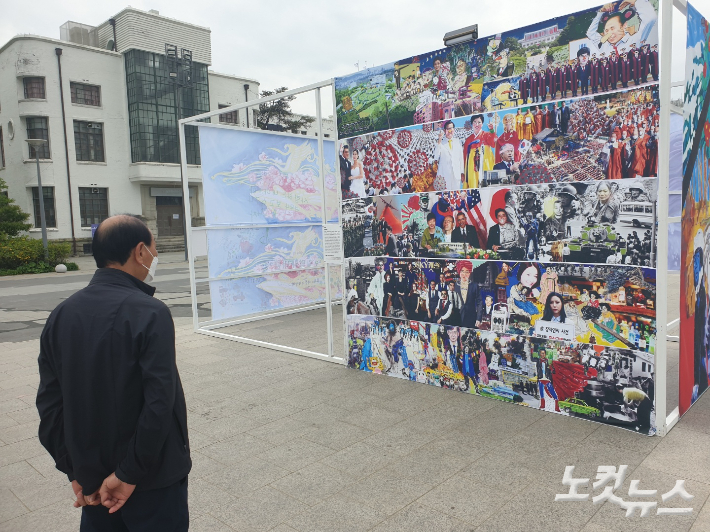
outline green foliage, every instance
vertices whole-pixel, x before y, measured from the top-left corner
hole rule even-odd
[[[14,270],[23,266],[27,266],[44,262],[44,250],[41,240],[33,239],[26,237],[0,237],[0,269],[5,270]],[[71,244],[63,242],[48,242],[48,249],[49,265],[53,269],[58,263],[63,263],[70,254],[71,250]]]
[[[281,99],[261,104],[256,115],[257,127],[264,130],[268,129],[268,125],[276,125],[281,126],[287,131],[296,131],[309,127],[316,119],[312,117],[296,115],[291,109],[291,102],[296,99],[296,96],[288,96]],[[288,87],[280,87],[273,91],[261,91],[261,97],[264,98],[287,91]]]
[[[513,37],[507,37],[504,41],[501,47],[503,49],[507,48],[512,52],[523,49],[522,48],[522,47],[519,43],[518,39],[517,39]]]
[[[19,206],[15,204],[14,200],[0,193],[0,236],[16,237],[21,231],[27,231],[32,225],[26,222],[29,218],[29,214],[23,212]],[[0,191],[7,188],[6,183],[0,177]]]
[[[7,276],[28,274],[47,273],[55,272],[54,267],[45,262],[40,262],[36,263],[32,263],[26,264],[14,269],[0,269],[0,276]],[[64,263],[67,267],[67,271],[78,271],[79,269],[78,264],[71,262]]]

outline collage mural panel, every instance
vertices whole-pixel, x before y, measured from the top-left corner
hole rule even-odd
[[[659,72],[658,37],[658,0],[614,1],[599,7],[537,23],[526,27],[362,70],[336,79],[336,101],[339,138],[347,138],[367,133],[448,119],[532,103],[611,91],[621,88],[634,87],[658,80]]]
[[[656,232],[660,119],[657,0],[615,1],[604,6],[336,78],[349,360],[352,367],[619,425],[647,434],[655,434],[654,379],[656,336]]]
[[[478,395],[561,414],[620,426],[647,435],[655,435],[654,380],[655,363],[653,354],[644,351],[527,337],[403,319],[356,315],[347,316],[348,342],[348,365],[353,368]]]
[[[686,52],[686,85],[684,99],[683,156],[683,196],[681,261],[680,354],[679,408],[681,415],[705,392],[710,384],[710,305],[708,300],[710,268],[710,123],[707,118],[710,101],[707,94],[710,78],[707,68],[710,61],[710,22],[688,3],[688,36]]]
[[[658,84],[642,88],[519,108],[506,111],[484,113],[399,129],[358,136],[340,142],[340,167],[342,198],[351,199],[376,195],[463,189],[505,185],[529,185],[554,182],[570,182],[657,176],[659,122],[660,118]]]
[[[657,179],[649,179],[541,184],[536,185],[371,197],[343,202],[343,227],[345,256],[436,257],[457,259],[532,260],[543,262],[562,262],[620,264],[655,267]]]
[[[510,334],[541,337],[640,350],[654,354],[656,342],[656,270],[637,267],[573,264],[548,265],[532,262],[420,259],[402,259],[363,257],[349,260],[346,267],[347,291],[347,313],[407,319],[443,325],[461,326]]]

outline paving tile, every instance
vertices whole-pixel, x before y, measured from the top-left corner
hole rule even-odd
[[[506,503],[517,492],[505,486],[494,487],[490,484],[485,484],[464,474],[457,474],[437,486],[417,500],[417,503],[435,512],[445,514],[476,526],[487,518],[503,511]]]
[[[338,402],[337,397],[309,387],[299,392],[291,393],[287,389],[281,388],[276,389],[280,395],[278,402],[291,405],[301,410],[313,407],[323,403],[328,404],[335,404]]]
[[[344,420],[348,423],[372,430],[376,432],[397,424],[407,419],[404,414],[392,411],[382,407],[370,407],[351,412]]]
[[[406,421],[380,431],[365,439],[363,443],[381,448],[384,455],[404,455],[438,438],[439,429],[430,423]]]
[[[432,532],[473,532],[475,528],[473,525],[466,523],[448,515],[438,512],[434,509],[418,507],[416,504],[412,504],[393,516],[388,518],[377,526],[371,529],[374,532],[409,532],[417,530]]]
[[[678,476],[678,478],[684,478],[707,482],[710,477],[710,435],[685,428],[679,425],[673,428],[664,438],[652,438],[660,441],[642,463],[642,465],[656,470]]]
[[[220,471],[204,477],[207,482],[216,484],[237,497],[241,497],[245,494],[258,489],[284,476],[290,474],[290,471],[258,459],[253,458],[249,460],[232,466],[224,468]]]
[[[49,453],[47,453],[24,460],[45,478],[48,479],[58,481],[63,481],[67,480],[67,475],[57,469],[54,460]]]
[[[559,493],[566,493],[567,489],[561,484],[562,476],[547,474],[538,477],[533,481],[513,495],[506,503],[502,511],[490,516],[484,520],[477,522],[476,532],[497,532],[505,530],[552,531],[573,531],[580,530],[600,508],[592,503],[563,503],[554,501],[555,495]],[[501,471],[503,478],[510,470]],[[548,450],[547,455],[551,454]]]
[[[290,471],[297,471],[335,452],[333,449],[302,438],[297,438],[263,452],[255,451],[255,455],[260,459]]]
[[[200,453],[210,458],[226,465],[232,465],[252,458],[272,446],[268,443],[247,434],[240,434],[234,437],[200,449]]]
[[[36,511],[24,514],[8,521],[2,524],[3,530],[15,532],[36,532],[41,531],[64,532],[76,532],[79,528],[81,514],[80,510],[73,507],[71,498],[64,501],[60,501]]]
[[[188,502],[189,510],[191,515],[200,516],[207,515],[213,517],[219,513],[223,507],[237,500],[237,498],[232,496],[229,492],[214,484],[207,482],[203,479],[194,479],[190,474],[188,490]]]
[[[18,483],[10,487],[13,493],[32,511],[39,509],[60,501],[71,501],[75,500],[71,485],[66,477],[61,481],[42,478],[42,480],[34,482],[24,482]]]
[[[228,526],[212,516],[206,515],[198,515],[193,517],[192,508],[190,508],[191,515],[190,516],[190,532],[232,532],[234,529]]]
[[[394,474],[391,469],[387,471],[381,470],[349,486],[347,490],[348,495],[368,507],[376,509],[388,515],[392,515],[423,495],[431,489],[431,484],[418,481]]]
[[[290,416],[290,418],[313,426],[321,427],[326,426],[332,423],[345,420],[349,414],[349,412],[334,405],[328,404],[320,404],[313,407],[302,410]]]
[[[373,434],[372,430],[341,422],[336,421],[324,426],[319,427],[303,436],[303,438],[335,450],[339,450],[349,446],[356,442],[361,441]]]
[[[271,487],[267,486],[256,491],[245,495],[237,501],[227,503],[214,513],[216,518],[237,530],[248,532],[270,530],[299,513],[302,507],[302,503]]]
[[[342,492],[311,508],[305,508],[302,512],[295,515],[288,520],[286,524],[301,532],[365,532],[386,518],[387,514],[369,505],[353,499],[350,495]]]
[[[705,503],[698,513],[697,518],[690,530],[693,532],[702,532],[710,530],[710,499],[705,501]],[[694,509],[697,508],[697,504],[693,501]]]
[[[190,436],[190,440],[195,432],[199,432],[207,435],[217,441],[228,439],[262,425],[260,421],[254,418],[237,415],[233,415],[228,417],[222,417],[215,420],[200,424],[191,431]]]
[[[190,454],[192,462],[192,468],[189,475],[190,481],[199,479],[220,471],[224,469],[224,464],[205,455],[198,451],[191,450]]]
[[[38,439],[30,439],[28,440],[14,443],[4,446],[0,455],[0,467],[27,459],[32,457],[41,455],[47,452],[41,445]]]
[[[35,422],[8,427],[2,430],[2,440],[7,444],[13,443],[31,438],[36,438],[38,433],[38,426]]]
[[[287,417],[258,427],[248,431],[248,434],[271,443],[275,445],[279,445],[300,437],[312,431],[317,427],[299,421],[291,417]]]
[[[19,399],[13,397],[13,398],[0,402],[0,414],[7,414],[21,410],[27,409],[27,404]]]
[[[13,419],[19,424],[23,424],[35,421],[39,425],[39,415],[36,406],[28,407],[26,403],[17,400],[24,405],[22,409],[14,409],[7,412],[8,416]]]
[[[26,461],[24,460],[0,467],[0,487],[4,487],[11,488],[15,485],[25,483],[39,483],[45,479],[35,468]]]
[[[0,488],[0,524],[11,519],[29,512],[30,510],[7,488]]]
[[[356,479],[360,479],[386,467],[391,463],[392,457],[384,453],[382,448],[362,442],[358,442],[322,459],[321,462],[329,466],[344,472]]]
[[[349,475],[320,462],[312,464],[274,482],[270,486],[310,506],[314,505],[346,488],[356,480]]]
[[[14,398],[22,399],[26,403],[27,397],[31,398],[32,404],[36,397],[36,389],[26,384],[14,387],[0,388],[0,401],[10,400]]]

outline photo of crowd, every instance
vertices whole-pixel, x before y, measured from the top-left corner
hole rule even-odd
[[[512,110],[486,113],[355,137],[340,142],[340,173],[343,199],[415,192],[443,191],[495,186],[653,177],[658,175],[659,96],[657,84],[643,88],[517,108]]]
[[[369,316],[347,316],[348,346],[348,367],[496,399],[537,409],[619,426],[647,435],[655,434],[654,379],[655,356],[651,352],[612,347],[542,339],[404,319]]]
[[[548,265],[532,262],[383,258],[368,257],[347,260],[346,272],[346,313],[413,320],[432,324],[458,326],[507,334],[550,337],[545,331],[559,329],[552,337],[571,341],[633,349],[651,353],[655,352],[655,270],[638,267],[572,264]]]
[[[657,178],[631,180],[560,183],[388,196],[343,201],[345,257],[373,256],[500,260],[533,260],[539,262],[572,262],[606,264],[620,264],[649,267],[655,267]]]
[[[336,98],[339,138],[347,138],[365,133],[437,121],[524,105],[611,92],[657,82],[659,78],[658,27],[657,0],[627,0],[611,2],[605,5],[514,30],[403,59],[336,78]]]

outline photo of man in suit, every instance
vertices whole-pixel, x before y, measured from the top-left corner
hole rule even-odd
[[[466,243],[475,248],[480,248],[479,239],[475,227],[468,225],[465,213],[459,212],[456,217],[456,227],[452,232],[451,241],[457,243]]]
[[[351,173],[352,164],[349,159],[350,157],[349,146],[344,144],[340,158],[340,165],[341,183],[342,191],[346,191],[350,189],[351,181],[350,179]]]
[[[520,173],[520,165],[514,161],[515,149],[512,144],[506,144],[501,147],[500,153],[501,161],[493,166],[493,170],[505,170],[507,176],[512,176]]]

